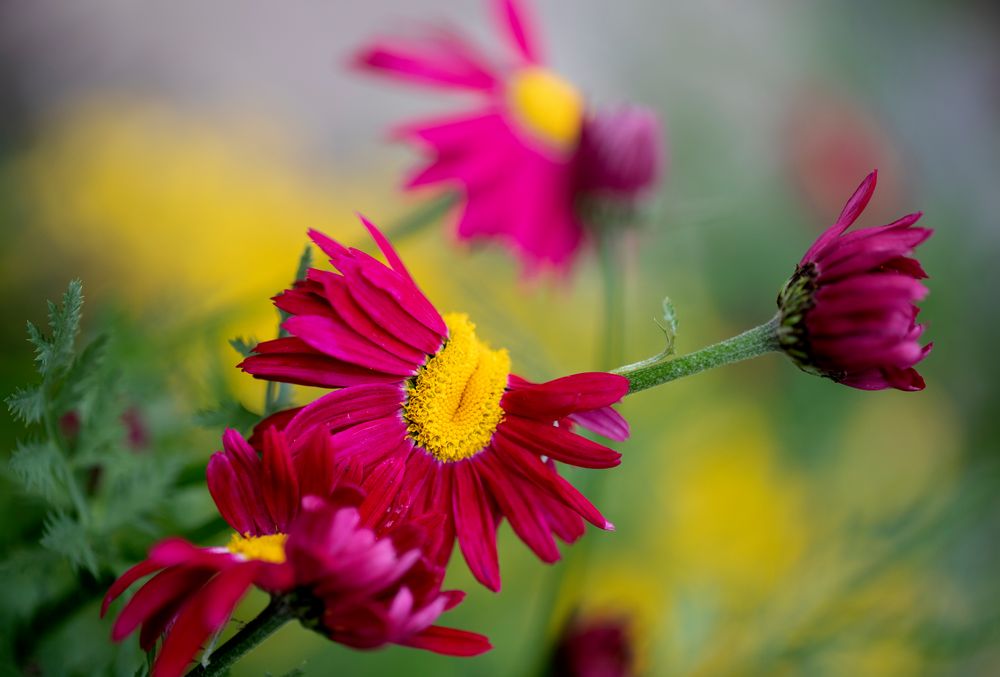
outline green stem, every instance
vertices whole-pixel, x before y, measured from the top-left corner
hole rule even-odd
[[[61,469],[62,478],[81,525],[88,526],[90,522],[90,512],[82,490],[78,483],[69,459],[69,454],[62,441],[62,436],[58,431],[50,403],[51,397],[47,379],[42,386],[45,391],[46,404],[43,413],[43,421],[46,434],[50,442],[58,450],[61,463]]]
[[[279,392],[278,383],[273,381],[267,381],[265,393],[265,400],[263,414],[264,418],[276,413],[279,407]],[[283,337],[283,332],[279,332],[279,338]]]
[[[766,323],[738,335],[684,356],[677,357],[662,355],[612,370],[612,373],[623,375],[630,380],[629,395],[670,381],[724,365],[753,358],[763,354],[781,349],[777,333],[781,318],[776,316]]]
[[[290,620],[293,618],[293,611],[286,597],[273,597],[270,603],[258,616],[248,623],[237,633],[199,665],[188,673],[188,677],[207,677],[224,674],[232,665]]]
[[[422,231],[424,227],[441,219],[459,200],[459,193],[445,193],[439,197],[429,200],[418,209],[404,217],[385,230],[386,237],[395,244],[405,238]]]

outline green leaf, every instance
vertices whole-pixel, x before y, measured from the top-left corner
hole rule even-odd
[[[244,433],[252,429],[260,420],[261,416],[249,410],[238,402],[232,401],[220,405],[212,409],[201,410],[195,414],[195,422],[202,427],[210,428],[231,427]]]
[[[71,565],[76,569],[85,568],[96,577],[98,573],[97,560],[89,541],[84,527],[66,513],[59,511],[48,515],[45,521],[43,536],[40,542],[42,546],[68,559]]]
[[[29,443],[19,442],[9,461],[9,468],[22,485],[26,491],[50,501],[55,501],[62,497],[61,485],[57,477],[62,460],[51,441]]]
[[[64,584],[67,571],[63,562],[50,551],[36,547],[22,546],[4,553],[4,559],[0,564],[0,580],[4,581],[0,589],[0,618],[26,618],[47,599],[58,593]]]
[[[75,410],[84,421],[89,420],[96,401],[109,391],[109,385],[103,369],[108,351],[109,338],[108,334],[101,334],[88,344],[75,358],[65,379],[65,384],[53,407],[56,412]]]
[[[312,249],[311,245],[307,244],[304,249],[299,260],[296,273],[295,281],[305,279],[308,271],[312,264]]]
[[[254,337],[236,337],[229,340],[229,345],[244,358],[249,357],[252,353],[258,342]]]
[[[53,350],[49,341],[44,335],[32,322],[28,321],[26,325],[28,340],[35,348],[35,360],[38,364],[38,371],[43,375],[48,372],[49,366],[53,360]]]
[[[311,245],[307,244],[304,249],[300,257],[297,267],[295,277],[296,282],[305,278],[312,263],[312,252]],[[282,323],[290,316],[287,312],[280,310],[279,313]],[[279,328],[279,337],[283,337],[287,336],[287,332],[283,328]]]
[[[19,388],[4,400],[13,416],[26,424],[32,424],[38,422],[44,416],[45,400],[44,390],[40,387],[31,387],[27,388]]]
[[[174,457],[160,458],[145,454],[139,455],[122,450],[114,454],[106,455],[101,493],[107,504],[103,506],[104,514],[99,527],[103,531],[110,531],[126,527],[135,527],[144,515],[154,515],[169,498],[180,467],[180,459]]]
[[[83,303],[82,282],[79,278],[70,281],[66,292],[64,293],[61,306],[57,308],[55,304],[49,302],[49,321],[52,332],[52,343],[55,349],[61,354],[72,354],[73,346],[79,330]]]
[[[43,376],[48,376],[57,370],[65,368],[72,362],[74,343],[79,330],[83,302],[82,283],[78,278],[70,282],[60,305],[48,301],[48,312],[51,335],[47,337],[31,322],[26,323],[29,340],[35,347],[39,373]]]

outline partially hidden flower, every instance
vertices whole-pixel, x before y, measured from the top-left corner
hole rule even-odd
[[[329,436],[317,435],[301,440],[294,453],[274,428],[266,432],[261,456],[234,430],[224,435],[224,450],[213,455],[207,468],[208,486],[221,515],[235,531],[226,547],[198,547],[176,537],[154,545],[147,559],[125,572],[110,588],[101,607],[103,616],[111,603],[139,579],[152,575],[123,608],[113,625],[112,638],[118,642],[140,628],[140,647],[149,652],[162,635],[163,643],[152,669],[154,677],[182,675],[204,643],[222,629],[247,591],[254,586],[274,595],[294,595],[303,623],[336,641],[360,649],[395,643],[452,655],[475,655],[491,648],[482,635],[432,625],[440,614],[460,602],[464,593],[440,590],[444,569],[428,560],[419,546],[424,536],[419,525],[407,525],[381,538],[363,525],[367,501],[361,492],[340,481],[351,468],[334,469]]]
[[[354,62],[362,68],[390,75],[410,82],[473,93],[479,101],[471,111],[400,127],[398,136],[430,151],[430,161],[407,179],[407,188],[441,184],[462,192],[463,204],[457,232],[459,239],[496,238],[515,250],[529,273],[546,266],[566,271],[586,238],[587,226],[594,226],[592,208],[595,200],[629,207],[652,188],[660,174],[662,150],[657,117],[650,110],[632,105],[601,111],[589,107],[577,88],[545,66],[533,24],[516,0],[493,0],[497,25],[513,57],[510,64],[496,65],[458,34],[437,29],[417,40],[391,39],[375,41],[359,50]]]
[[[275,297],[275,305],[289,316],[282,326],[291,336],[261,343],[240,367],[257,378],[336,389],[297,411],[281,412],[258,427],[281,427],[293,442],[318,426],[330,432],[338,461],[362,466],[366,491],[385,505],[376,525],[436,515],[445,519],[429,547],[446,563],[456,539],[475,578],[494,591],[501,587],[495,534],[500,519],[507,518],[516,534],[546,563],[560,559],[554,536],[571,543],[584,534],[584,519],[604,530],[613,528],[600,512],[556,471],[556,461],[587,468],[608,468],[619,464],[619,453],[572,432],[577,424],[616,441],[628,438],[628,423],[611,407],[629,391],[626,378],[608,373],[582,373],[535,385],[513,374],[507,351],[493,349],[477,337],[474,323],[462,313],[440,314],[420,291],[391,245],[372,224],[364,222],[390,265],[314,231],[310,236],[341,273],[311,269],[294,287]]]
[[[634,642],[629,622],[625,618],[609,616],[588,616],[573,615],[558,639],[547,674],[553,677],[628,677],[635,674]]]
[[[887,225],[846,232],[866,207],[876,187],[877,171],[868,175],[845,206],[838,220],[809,248],[778,296],[780,320],[779,337],[783,350],[804,370],[865,391],[892,388],[907,391],[923,390],[925,381],[913,367],[926,357],[933,344],[919,344],[925,326],[917,323],[918,307],[914,304],[926,296],[927,289],[921,281],[928,276],[913,255],[915,248],[931,236],[933,230],[914,226],[923,213],[909,214]]]

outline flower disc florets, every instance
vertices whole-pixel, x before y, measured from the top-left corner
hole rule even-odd
[[[234,532],[227,546],[229,552],[251,560],[280,564],[286,562],[285,544],[288,538],[286,534],[280,533],[257,536],[243,535]]]
[[[534,140],[539,140],[552,149],[563,150],[574,147],[579,138],[583,121],[584,98],[573,85],[550,70],[538,67],[528,67],[518,71],[509,79],[507,96],[509,105],[514,116]]]
[[[441,349],[430,358],[406,387],[407,395],[404,412],[408,432],[414,441],[439,461],[452,462],[472,457],[487,446],[504,416],[500,401],[506,388],[510,370],[510,359],[506,350],[492,350],[475,336],[475,325],[463,314],[454,313],[443,316],[449,331],[448,338]]]

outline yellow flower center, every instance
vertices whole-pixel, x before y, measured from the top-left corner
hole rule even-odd
[[[561,149],[575,144],[578,140],[582,125],[584,104],[582,96],[573,85],[548,70],[535,67],[521,70],[512,76],[508,84],[508,95],[510,104],[516,116],[525,127],[544,141]]]
[[[234,533],[227,546],[228,550],[234,554],[240,555],[248,559],[279,564],[285,562],[286,558],[284,546],[287,539],[287,534],[274,534],[252,537]]]
[[[403,409],[409,435],[420,446],[441,462],[454,462],[472,457],[487,446],[503,417],[500,401],[506,387],[510,370],[510,359],[506,350],[492,350],[475,336],[475,326],[465,314],[454,313],[443,316],[449,331],[445,344],[420,370],[407,386],[407,399]]]

